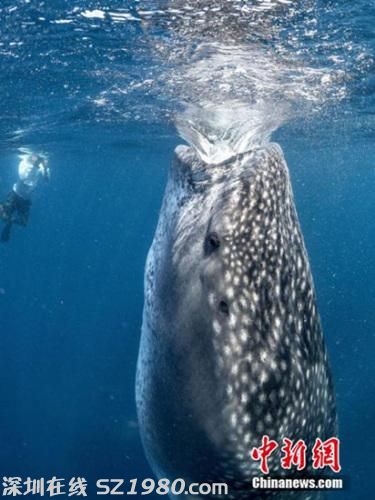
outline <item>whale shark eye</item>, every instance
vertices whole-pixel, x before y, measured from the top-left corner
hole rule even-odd
[[[216,250],[220,247],[220,240],[218,235],[216,232],[212,232],[207,235],[205,243],[205,248],[207,253],[210,253]]]
[[[226,301],[221,300],[218,307],[220,312],[227,316],[229,315],[229,307]]]

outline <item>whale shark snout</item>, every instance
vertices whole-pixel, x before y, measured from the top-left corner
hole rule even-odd
[[[307,446],[312,446],[316,438],[326,439],[336,434],[336,414],[333,388],[309,264],[297,216],[287,167],[280,147],[272,144],[265,148],[251,151],[218,165],[207,165],[197,158],[193,150],[184,146],[177,148],[166,190],[157,230],[146,264],[144,314],[137,377],[137,402],[142,438],[150,464],[159,477],[181,477],[188,481],[228,481],[235,485],[232,498],[252,498],[249,488],[251,478],[259,473],[258,465],[250,459],[250,451],[266,435],[280,443],[285,436],[293,440],[303,439]],[[276,453],[269,462],[270,474],[283,475],[279,457]]]

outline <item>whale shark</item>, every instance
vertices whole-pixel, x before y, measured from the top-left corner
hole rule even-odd
[[[154,239],[148,255],[145,271],[145,301],[136,382],[136,399],[141,437],[148,460],[157,478],[182,478],[187,482],[226,482],[229,486],[228,498],[238,499],[267,498],[321,498],[319,492],[299,492],[251,491],[251,479],[260,475],[259,463],[251,458],[251,450],[260,445],[263,435],[281,444],[283,439],[303,440],[310,451],[318,437],[323,441],[337,435],[337,421],[334,388],[321,325],[310,266],[297,214],[287,165],[279,144],[269,143],[216,164],[206,164],[190,146],[177,146],[171,167]],[[269,477],[299,477],[298,471],[282,469],[279,450],[269,458]],[[308,462],[302,477],[314,477],[316,472]]]

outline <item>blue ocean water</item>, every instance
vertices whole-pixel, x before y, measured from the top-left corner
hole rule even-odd
[[[28,228],[14,228],[10,242],[0,247],[0,320],[1,342],[0,471],[2,476],[61,477],[85,476],[89,483],[89,498],[94,498],[96,478],[152,478],[139,440],[134,398],[134,379],[142,316],[144,263],[153,235],[174,147],[181,142],[173,122],[183,101],[199,102],[188,82],[197,82],[189,64],[200,40],[206,43],[211,31],[197,34],[198,24],[178,13],[180,1],[76,1],[4,0],[0,7],[0,196],[5,198],[17,176],[18,155],[25,149],[47,153],[52,172],[51,182],[35,193]],[[375,415],[374,387],[375,309],[374,223],[375,159],[374,37],[375,7],[373,1],[298,2],[299,8],[277,37],[278,62],[293,56],[293,65],[275,65],[253,85],[253,103],[264,88],[277,103],[285,99],[290,105],[284,116],[281,108],[272,137],[283,147],[290,170],[300,219],[310,257],[337,394],[345,490],[328,496],[353,500],[374,497],[371,476],[375,441],[372,426]],[[240,30],[249,30],[249,48],[258,40],[267,46],[274,44],[274,26],[282,25],[283,11],[272,11],[271,23],[255,34],[246,25],[246,8],[239,19],[226,10],[222,17],[229,27],[238,21]],[[209,77],[198,82],[209,96],[217,91]],[[231,98],[250,99],[240,81]],[[269,76],[282,71],[282,78],[269,84]],[[200,1],[191,7],[204,11],[205,2]],[[243,9],[258,2],[238,2]],[[187,39],[190,44],[188,52],[182,51]],[[328,91],[319,92],[328,81]]]

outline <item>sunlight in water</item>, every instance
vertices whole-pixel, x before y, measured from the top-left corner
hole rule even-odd
[[[318,7],[314,0],[300,2],[255,0],[247,4],[234,0],[209,2],[205,0],[199,0],[191,7],[181,0],[173,0],[173,14],[167,10],[158,20],[159,26],[165,28],[169,36],[152,47],[153,53],[170,68],[158,77],[158,96],[164,95],[169,104],[175,105],[174,120],[180,136],[196,149],[201,159],[208,163],[220,163],[235,155],[266,144],[274,131],[284,124],[296,119],[307,119],[348,97],[349,76],[360,70],[360,60],[365,60],[361,47],[354,45],[348,32],[344,37],[334,30],[322,26],[321,16],[327,12]],[[337,55],[341,49],[352,56],[343,58]]]

